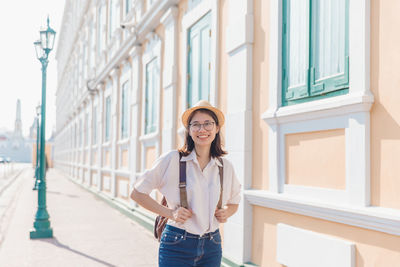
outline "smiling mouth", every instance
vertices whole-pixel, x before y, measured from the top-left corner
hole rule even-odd
[[[200,135],[198,136],[197,137],[197,138],[202,139],[208,138],[210,136],[206,135]]]

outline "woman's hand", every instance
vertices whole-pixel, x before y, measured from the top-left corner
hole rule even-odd
[[[228,214],[227,207],[223,207],[225,208],[219,209],[217,208],[215,212],[215,217],[217,218],[218,222],[222,223],[226,223],[229,216]]]
[[[177,222],[183,223],[192,216],[192,211],[182,207],[180,207],[172,211],[172,219]]]
[[[238,204],[229,204],[221,209],[219,209],[217,208],[214,215],[220,223],[226,223],[228,218],[234,214],[237,210],[238,208]]]

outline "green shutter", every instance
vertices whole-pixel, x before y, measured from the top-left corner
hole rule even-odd
[[[146,77],[145,108],[145,134],[153,133],[156,129],[157,115],[156,113],[157,109],[156,105],[157,89],[159,86],[159,77],[157,66],[157,58],[155,58],[147,64],[146,67]]]
[[[106,119],[105,136],[105,140],[106,142],[109,141],[110,135],[110,126],[111,120],[110,122],[111,116],[111,98],[109,95],[106,99]]]
[[[209,12],[188,30],[188,69],[187,77],[188,81],[187,94],[187,99],[188,107],[190,107],[201,99],[209,100],[210,96],[210,83],[211,61],[211,15]]]
[[[282,50],[282,105],[289,105],[347,93],[349,85],[349,66],[348,35],[349,20],[348,11],[349,0],[283,0]]]
[[[319,0],[312,0],[312,23],[313,27],[312,34],[312,59],[311,57],[312,66],[310,74],[310,92],[312,96],[324,94],[331,92],[348,88],[349,78],[349,63],[348,40],[348,0],[323,1]]]

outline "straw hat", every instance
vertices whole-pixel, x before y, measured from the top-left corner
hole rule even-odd
[[[224,116],[222,112],[218,109],[212,106],[208,101],[204,100],[200,100],[200,101],[193,106],[193,107],[188,109],[183,113],[182,118],[182,122],[185,127],[188,127],[188,119],[192,113],[199,109],[206,109],[211,111],[215,114],[218,119],[218,126],[221,127],[224,123]]]

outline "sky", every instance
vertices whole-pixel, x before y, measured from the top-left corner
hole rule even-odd
[[[45,25],[48,14],[50,18],[50,27],[54,29],[57,33],[54,48],[50,53],[47,74],[46,126],[46,138],[50,137],[52,131],[55,126],[55,96],[57,84],[57,64],[55,56],[65,0],[22,0],[18,1],[6,1],[0,10],[0,27],[2,36],[0,44],[0,77],[1,81],[0,92],[0,128],[5,128],[12,131],[16,117],[16,107],[17,99],[21,99],[21,115],[23,136],[28,136],[30,127],[34,120],[36,107],[41,100],[41,65],[36,56],[33,42],[39,39],[39,30]]]

